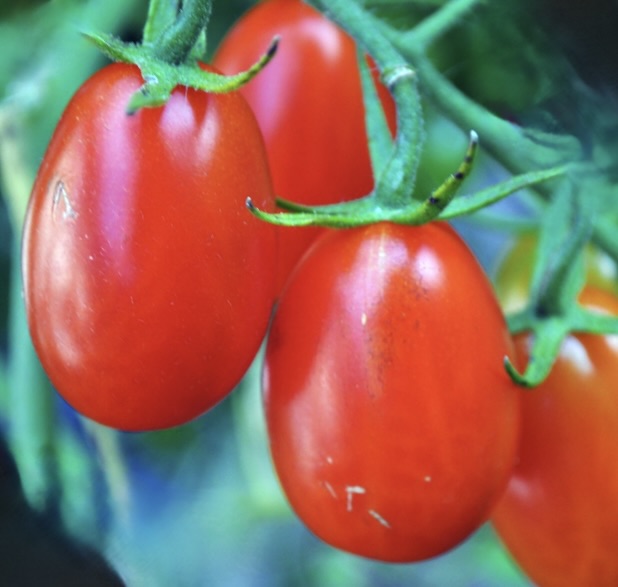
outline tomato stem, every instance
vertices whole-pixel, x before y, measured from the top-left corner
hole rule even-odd
[[[441,37],[447,33],[458,23],[476,6],[485,2],[487,0],[451,0],[422,21],[413,29],[403,36],[409,35],[408,39],[403,38],[405,43],[413,43],[424,49],[436,41]]]
[[[383,169],[379,172],[374,192],[376,205],[387,208],[400,207],[408,200],[413,192],[424,139],[423,116],[416,72],[410,66],[387,37],[376,29],[368,18],[368,13],[355,2],[347,0],[314,0],[313,3],[323,10],[327,16],[338,23],[353,36],[366,52],[373,57],[381,73],[382,80],[391,92],[395,101],[397,117],[397,131],[395,141],[395,149]]]
[[[516,173],[559,165],[580,160],[583,152],[579,141],[572,136],[530,131],[497,116],[476,102],[469,98],[440,73],[418,45],[410,42],[415,30],[404,34],[391,28],[383,22],[368,15],[374,22],[374,26],[381,29],[416,69],[426,91],[434,103],[462,129],[475,128],[483,139],[484,144],[496,159],[512,171]]]
[[[357,60],[361,79],[362,91],[365,114],[366,134],[370,157],[373,179],[380,177],[394,149],[394,142],[385,113],[364,52],[358,48],[357,52],[358,56]]]
[[[160,37],[164,30],[168,28],[176,21],[178,10],[178,0],[150,0],[148,10],[147,20],[144,26],[142,40],[143,44],[150,44],[154,43],[156,39]]]
[[[155,57],[172,64],[180,64],[185,62],[193,49],[198,42],[200,35],[204,33],[211,13],[212,0],[184,0],[183,5],[174,23],[162,31],[160,35],[153,43],[153,53]]]

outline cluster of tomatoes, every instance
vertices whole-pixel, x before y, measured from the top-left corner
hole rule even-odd
[[[224,398],[242,378],[265,336],[276,300],[266,351],[263,380],[265,411],[274,464],[285,492],[298,516],[324,541],[350,552],[385,561],[411,562],[438,555],[462,542],[490,517],[516,559],[541,586],[618,586],[618,416],[618,346],[614,337],[570,336],[548,381],[528,394],[516,388],[503,367],[504,356],[526,360],[526,337],[512,341],[492,286],[460,237],[445,223],[408,227],[385,223],[339,231],[312,228],[277,228],[250,216],[244,205],[248,195],[261,209],[274,210],[273,193],[309,205],[357,198],[371,191],[373,182],[365,135],[362,97],[354,41],[316,11],[297,0],[266,0],[247,14],[226,37],[213,62],[219,70],[232,74],[251,65],[276,34],[281,37],[280,51],[272,63],[240,92],[218,95],[177,88],[165,106],[126,116],[126,103],[143,82],[136,67],[124,64],[108,65],[85,83],[69,104],[52,139],[35,184],[25,226],[23,257],[25,299],[33,342],[52,382],[72,407],[98,422],[125,430],[145,430],[175,426],[195,418]],[[590,290],[584,302],[618,315],[618,298],[607,292]],[[389,123],[394,127],[394,107],[385,89],[379,87]]]

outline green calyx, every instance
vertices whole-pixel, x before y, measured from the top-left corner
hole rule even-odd
[[[465,157],[459,168],[444,181],[438,188],[422,201],[415,200],[410,194],[394,192],[389,185],[378,182],[375,190],[364,198],[347,203],[312,207],[298,204],[281,199],[277,200],[278,205],[288,211],[283,213],[268,213],[261,211],[254,206],[250,198],[247,199],[247,206],[257,217],[275,224],[287,226],[304,226],[317,225],[341,228],[359,226],[384,221],[413,225],[423,224],[437,218],[453,199],[461,184],[472,168],[478,145],[478,135],[472,130]],[[389,165],[387,161],[385,173],[389,174]],[[385,195],[379,191],[384,189]]]
[[[263,220],[281,226],[319,226],[335,228],[350,228],[384,221],[410,225],[419,225],[435,220],[448,220],[470,214],[498,201],[511,194],[520,190],[565,175],[569,169],[570,165],[561,165],[544,170],[524,173],[469,195],[465,195],[455,198],[463,182],[472,169],[478,149],[478,134],[471,130],[468,147],[463,160],[457,170],[448,176],[440,186],[423,199],[414,198],[404,184],[399,191],[386,182],[377,182],[376,189],[363,198],[345,203],[317,206],[307,206],[277,198],[276,203],[286,212],[270,213],[257,209],[250,198],[247,198],[247,207],[254,215]]]
[[[174,64],[156,56],[155,51],[147,45],[133,45],[124,43],[109,35],[89,33],[84,35],[112,60],[134,64],[139,67],[145,82],[143,86],[133,95],[127,107],[127,113],[132,114],[141,108],[161,106],[168,100],[174,88],[180,85],[211,93],[226,93],[237,89],[249,81],[275,56],[279,40],[275,38],[262,56],[252,67],[238,74],[229,76],[206,71],[199,67],[197,59],[192,59],[181,64]]]
[[[257,209],[249,197],[247,201],[247,208],[260,219],[280,226],[320,226],[336,228],[345,228],[386,221],[410,225],[419,225],[435,220],[447,220],[472,213],[517,191],[564,175],[574,165],[561,159],[514,176],[510,179],[468,196],[456,197],[463,182],[472,169],[478,148],[479,136],[475,131],[471,131],[468,148],[460,165],[440,186],[427,195],[415,193],[415,183],[424,140],[423,115],[418,87],[420,70],[399,49],[396,43],[358,3],[347,0],[310,0],[313,4],[355,37],[359,47],[359,64],[365,107],[368,144],[375,184],[373,191],[359,200],[323,206],[307,206],[282,199],[276,201],[283,212],[271,213]],[[436,12],[432,20],[431,35],[421,27],[416,44],[425,47],[434,36],[439,36],[455,22],[462,11],[468,11],[475,0],[459,0]],[[365,58],[366,53],[371,55],[381,73],[382,82],[390,91],[396,106],[396,135],[393,140]],[[472,129],[479,123],[484,130],[484,116],[476,116]],[[488,140],[493,143],[492,128],[487,128]],[[480,133],[483,140],[485,130]]]
[[[258,61],[248,69],[235,75],[227,76],[202,69],[199,64],[206,51],[206,27],[211,9],[211,0],[186,0],[179,11],[177,3],[166,0],[155,0],[151,3],[141,45],[126,43],[110,35],[88,32],[83,35],[112,60],[136,65],[140,70],[145,83],[132,97],[127,106],[127,113],[132,114],[141,108],[162,106],[168,100],[175,87],[182,86],[211,93],[226,93],[237,89],[252,79],[275,55],[279,40],[275,37]]]
[[[591,238],[599,215],[603,213],[603,208],[598,202],[603,199],[579,198],[573,182],[564,182],[556,192],[544,215],[528,297],[527,306],[521,311],[508,317],[509,330],[513,333],[531,333],[533,342],[529,360],[523,373],[519,372],[507,357],[504,365],[512,379],[522,387],[533,388],[543,382],[550,373],[563,341],[570,333],[613,334],[618,333],[618,318],[587,309],[578,302],[578,298],[586,282],[586,270],[584,258],[584,247]],[[580,179],[581,189],[603,192],[604,186],[593,180]]]

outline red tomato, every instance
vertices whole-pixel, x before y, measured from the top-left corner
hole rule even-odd
[[[240,90],[256,115],[265,139],[276,195],[303,204],[328,204],[358,198],[372,191],[373,181],[366,136],[363,100],[355,45],[352,38],[310,6],[298,0],[265,0],[244,15],[229,32],[218,49],[213,61],[220,70],[231,74],[247,68],[263,53],[276,34],[281,38],[277,55],[262,72]],[[305,228],[280,228],[280,259],[278,271],[280,287],[309,245],[323,229]],[[395,127],[395,105],[383,85],[378,87],[391,129]]]
[[[315,534],[331,545],[356,554],[385,561],[409,562],[433,557],[459,544],[487,519],[491,507],[503,490],[513,466],[518,435],[518,390],[505,372],[502,359],[511,352],[510,335],[487,278],[462,240],[448,225],[436,224],[413,228],[383,223],[367,227],[333,232],[321,238],[299,264],[283,294],[269,335],[264,370],[265,409],[273,459],[281,484],[295,512]]]
[[[569,336],[563,343],[559,356],[549,377],[538,387],[524,394],[522,405],[522,441],[519,460],[505,495],[493,513],[493,522],[501,538],[522,569],[541,587],[615,587],[618,582],[618,338],[614,335],[600,336],[580,334]],[[608,292],[587,287],[581,298],[583,304],[618,316],[618,297]],[[528,357],[529,336],[521,335],[516,338],[517,350],[523,360]]]
[[[34,186],[24,230],[23,266],[25,298],[30,329],[41,362],[61,395],[81,413],[101,423],[122,429],[139,430],[169,427],[194,418],[223,398],[239,381],[252,360],[265,334],[274,296],[276,233],[272,227],[251,217],[244,205],[248,194],[272,209],[272,190],[262,138],[251,111],[239,94],[213,95],[178,87],[164,107],[141,110],[130,117],[124,112],[129,99],[143,82],[136,67],[116,63],[101,70],[83,85],[64,112],[47,151]]]

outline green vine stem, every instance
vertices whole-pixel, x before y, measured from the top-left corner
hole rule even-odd
[[[184,0],[183,7],[172,25],[162,31],[158,36],[153,44],[153,57],[174,64],[181,64],[185,62],[202,34],[206,29],[212,8],[212,0]],[[168,14],[167,8],[164,15]],[[152,11],[148,14],[152,16]]]
[[[376,180],[375,197],[380,206],[400,208],[403,202],[410,198],[414,188],[424,137],[422,108],[415,73],[387,38],[383,35],[367,29],[364,10],[354,2],[347,0],[313,1],[317,8],[322,9],[327,16],[345,28],[357,41],[365,52],[373,56],[386,86],[390,89],[396,103],[397,119],[397,132],[395,140],[395,148]]]
[[[393,154],[394,146],[391,132],[379,99],[377,90],[364,53],[358,49],[357,59],[361,80],[365,112],[366,132],[374,180],[380,177]]]
[[[423,82],[423,88],[435,104],[462,129],[475,128],[483,138],[483,143],[497,160],[514,173],[549,167],[578,160],[582,157],[582,147],[574,137],[530,131],[502,119],[469,98],[440,73],[425,54],[427,44],[457,24],[462,13],[480,2],[457,0],[444,4],[429,20],[440,24],[429,27],[429,35],[424,20],[411,31],[403,32],[397,31],[369,13],[364,14],[371,24],[383,32],[416,69]]]
[[[402,45],[409,45],[405,35],[410,35],[412,43],[416,45],[423,50],[449,32],[455,24],[460,22],[470,11],[480,4],[486,2],[486,0],[453,0],[444,4],[442,8],[426,18],[408,33],[403,33],[401,39]]]
[[[415,66],[423,82],[423,86],[437,106],[461,128],[475,128],[483,139],[483,143],[491,154],[503,165],[514,173],[518,173],[550,167],[580,160],[582,152],[578,141],[571,137],[558,137],[541,133],[533,133],[500,118],[467,97],[442,75],[438,71],[425,55],[407,44],[402,50]],[[390,32],[396,44],[398,37]]]
[[[175,22],[178,10],[178,0],[150,0],[149,3],[147,19],[143,29],[142,40],[143,44],[154,44],[157,38],[161,36],[165,30]]]

